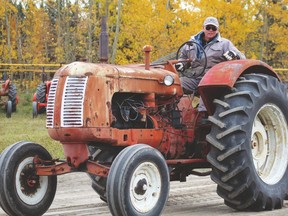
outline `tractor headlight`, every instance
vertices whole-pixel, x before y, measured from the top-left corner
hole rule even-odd
[[[164,78],[164,83],[166,86],[170,86],[174,83],[174,79],[173,76],[169,75],[166,75]]]

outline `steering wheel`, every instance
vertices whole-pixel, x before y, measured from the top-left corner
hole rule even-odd
[[[176,58],[178,61],[179,57],[179,54],[182,49],[185,45],[192,46],[195,44],[197,46],[201,49],[204,54],[204,56],[205,60],[203,69],[199,75],[197,76],[199,76],[203,75],[207,66],[207,56],[204,48],[198,43],[194,40],[190,41],[187,41],[182,44],[178,49],[176,54]],[[184,65],[184,70],[180,71],[177,71],[183,76],[185,76],[190,78],[193,77],[193,73],[191,73],[191,67],[190,69],[191,63],[189,62]]]

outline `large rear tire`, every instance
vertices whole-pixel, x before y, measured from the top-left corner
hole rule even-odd
[[[42,83],[37,86],[36,97],[36,102],[43,103],[47,103],[46,98],[46,93],[47,89],[46,88],[46,84],[44,83]],[[43,107],[43,106],[38,109],[40,110],[37,110],[37,113],[40,114],[45,113],[46,109],[46,107]]]
[[[4,211],[9,215],[25,216],[32,215],[41,215],[45,213],[53,201],[55,195],[57,184],[57,176],[36,176],[33,164],[33,158],[37,155],[42,159],[47,160],[51,160],[50,154],[41,146],[34,143],[22,141],[8,147],[2,152],[0,159],[0,204]]]
[[[208,155],[208,160],[212,166],[212,171],[211,178],[218,184],[217,193],[225,200],[225,204],[237,210],[254,210],[256,211],[277,209],[283,207],[283,201],[288,193],[288,129],[287,125],[288,119],[288,103],[287,88],[274,77],[258,74],[243,75],[236,83],[232,93],[225,95],[221,100],[215,99],[214,102],[216,109],[214,115],[208,118],[213,123],[211,131],[207,136],[207,140],[211,145],[211,149]]]
[[[9,99],[12,103],[12,112],[15,112],[17,108],[17,89],[15,85],[10,83],[9,85],[9,89],[8,96]]]
[[[161,213],[166,203],[169,193],[169,171],[165,160],[159,151],[147,145],[140,144],[128,147],[121,151],[115,159],[109,172],[107,183],[107,198],[109,208],[113,216],[159,216]]]

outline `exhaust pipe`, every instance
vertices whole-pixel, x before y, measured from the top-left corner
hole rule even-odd
[[[146,45],[143,47],[143,51],[145,52],[145,60],[144,58],[145,64],[145,68],[146,70],[150,70],[150,53],[152,50],[152,46],[148,45]]]

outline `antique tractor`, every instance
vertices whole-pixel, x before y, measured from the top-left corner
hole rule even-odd
[[[1,83],[0,98],[0,103],[4,108],[6,111],[6,117],[9,118],[11,117],[12,112],[15,112],[17,107],[18,101],[17,89],[16,87],[9,78],[5,80],[5,81]]]
[[[0,205],[8,215],[41,215],[46,212],[54,198],[57,182],[57,175],[73,172],[87,172],[92,181],[92,186],[103,201],[107,202],[112,215],[139,216],[159,216],[164,208],[169,194],[169,181],[185,181],[188,175],[210,175],[217,185],[217,193],[225,200],[225,204],[237,210],[250,210],[257,211],[281,208],[288,194],[288,131],[287,124],[288,100],[287,89],[270,66],[258,60],[238,60],[221,63],[215,66],[206,73],[199,85],[199,93],[207,108],[208,122],[192,103],[193,95],[183,95],[178,73],[173,65],[179,60],[172,60],[157,64],[150,64],[149,47],[145,47],[145,64],[122,66],[81,62],[74,62],[62,67],[56,72],[51,84],[48,98],[46,127],[50,136],[62,144],[66,160],[52,159],[51,155],[41,145],[31,142],[21,141],[10,146],[3,151],[0,158]]]
[[[32,112],[33,118],[37,117],[38,114],[42,114],[46,112],[46,111],[48,96],[51,84],[51,81],[45,81],[37,86],[37,88],[36,93],[33,94],[32,103]]]

